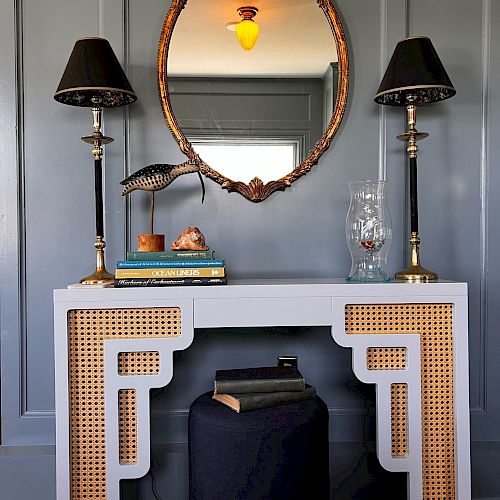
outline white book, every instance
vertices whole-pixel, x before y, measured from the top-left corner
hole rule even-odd
[[[106,288],[113,287],[115,283],[109,282],[111,283],[98,283],[92,284],[76,283],[67,285],[68,290],[69,289],[76,288]]]

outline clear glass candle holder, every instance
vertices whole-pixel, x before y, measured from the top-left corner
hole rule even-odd
[[[352,261],[351,270],[346,279],[350,281],[373,282],[388,281],[390,277],[386,270],[386,261],[392,238],[391,218],[386,201],[386,181],[378,181],[363,180],[348,183],[351,198],[346,220],[346,238]]]

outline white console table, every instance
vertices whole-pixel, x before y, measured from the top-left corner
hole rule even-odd
[[[118,500],[120,479],[142,477],[149,470],[150,442],[149,389],[167,385],[173,376],[173,351],[188,349],[196,328],[281,326],[332,326],[332,339],[339,345],[352,348],[352,368],[359,381],[376,384],[377,454],[384,469],[408,472],[408,498],[431,500],[470,500],[469,408],[468,404],[467,287],[466,283],[444,282],[424,284],[391,283],[353,284],[340,279],[313,280],[257,280],[233,281],[226,286],[199,287],[55,290],[56,434],[57,500],[79,500],[85,498]]]

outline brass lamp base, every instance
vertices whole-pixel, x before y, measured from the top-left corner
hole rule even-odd
[[[395,274],[395,281],[404,281],[414,283],[421,283],[437,281],[438,277],[437,273],[428,270],[419,265],[412,265],[401,271]]]
[[[114,276],[107,272],[105,267],[104,256],[104,249],[106,245],[104,241],[102,236],[97,236],[94,245],[96,249],[97,253],[97,263],[95,272],[88,276],[81,279],[79,283],[87,284],[114,283]]]
[[[420,263],[419,250],[420,238],[417,232],[412,232],[410,240],[411,252],[411,265],[402,271],[395,274],[395,281],[402,281],[414,283],[423,283],[437,281],[438,275],[434,272],[428,270],[421,266]]]
[[[107,272],[106,269],[100,270],[96,268],[96,271],[90,275],[80,280],[80,283],[85,284],[114,283],[114,276]]]

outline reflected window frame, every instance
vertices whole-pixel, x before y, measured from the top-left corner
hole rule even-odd
[[[203,151],[198,147],[203,146],[219,146],[223,147],[232,146],[243,146],[256,147],[263,146],[267,147],[278,146],[288,146],[292,147],[293,154],[292,165],[283,175],[273,176],[273,180],[285,177],[296,165],[300,163],[305,153],[305,141],[303,135],[290,135],[284,134],[277,137],[274,132],[272,137],[261,136],[243,137],[240,135],[230,135],[226,134],[222,137],[213,135],[185,134],[195,149],[199,152],[201,158],[203,158]],[[262,178],[264,176],[254,176],[249,182],[253,179],[259,181],[270,182]],[[230,179],[234,181],[245,182],[245,180],[227,176]]]

